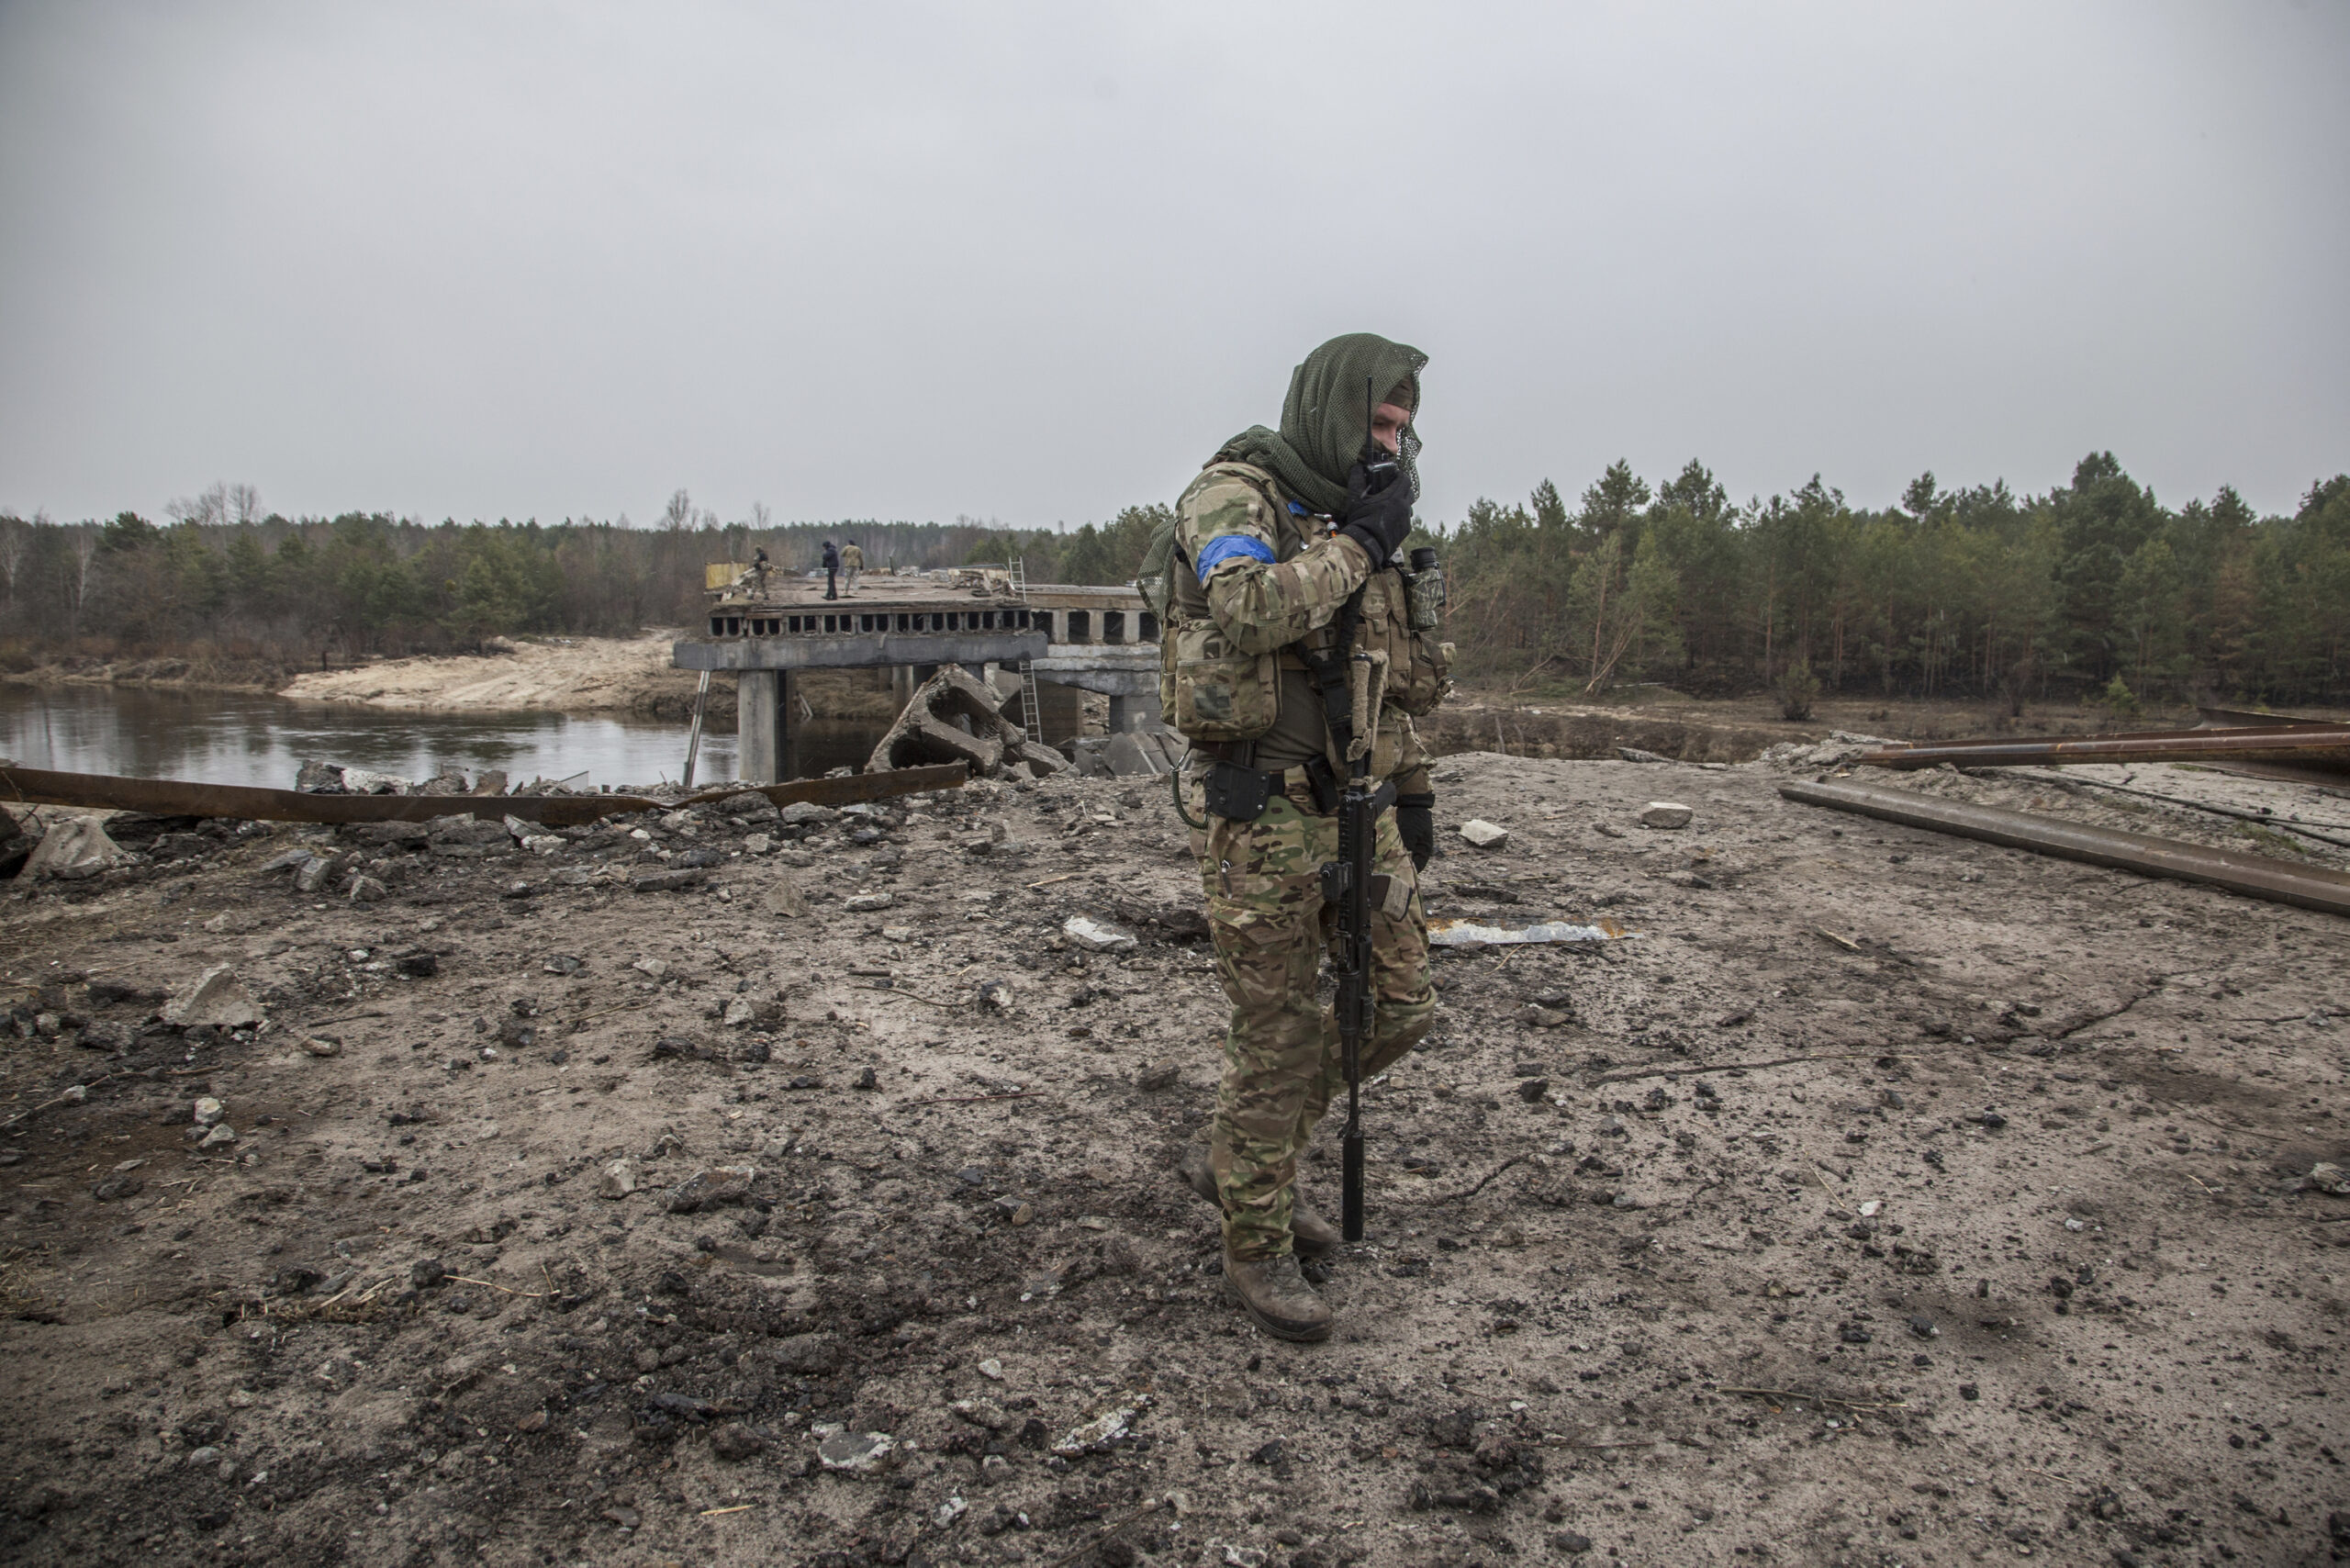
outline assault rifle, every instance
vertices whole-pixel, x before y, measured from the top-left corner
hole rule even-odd
[[[1337,911],[1334,1009],[1340,1039],[1348,1104],[1342,1137],[1341,1235],[1349,1243],[1364,1237],[1364,1150],[1360,1105],[1360,1065],[1374,1023],[1370,887],[1378,818],[1394,801],[1393,781],[1371,788],[1370,747],[1354,745],[1354,678],[1368,678],[1370,663],[1352,648],[1360,616],[1360,588],[1338,615],[1333,653],[1315,673],[1332,735],[1349,772],[1338,804],[1338,858],[1320,868],[1323,900]],[[1371,429],[1375,411],[1375,389],[1367,377],[1365,442],[1361,457],[1375,492],[1386,483],[1404,483],[1396,460],[1376,442]],[[1377,714],[1378,692],[1369,693],[1369,713]],[[1374,572],[1386,564],[1372,562]]]

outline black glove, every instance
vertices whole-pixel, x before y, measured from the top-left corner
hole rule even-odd
[[[1376,469],[1359,460],[1349,474],[1348,504],[1340,521],[1340,532],[1361,545],[1371,556],[1371,570],[1384,569],[1411,531],[1412,488],[1392,460],[1382,462]]]
[[[1397,796],[1394,807],[1397,829],[1402,844],[1410,855],[1416,870],[1423,870],[1435,853],[1436,844],[1433,811],[1436,796],[1429,794]]]

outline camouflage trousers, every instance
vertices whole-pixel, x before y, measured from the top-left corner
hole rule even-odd
[[[1334,1098],[1345,1092],[1343,1060],[1334,1014],[1316,996],[1321,958],[1334,936],[1337,911],[1321,899],[1320,867],[1337,857],[1338,823],[1276,793],[1263,816],[1248,823],[1210,816],[1206,832],[1193,834],[1221,983],[1231,1006],[1211,1153],[1229,1253],[1237,1260],[1261,1260],[1289,1252],[1297,1159]],[[1374,1026],[1359,1070],[1365,1081],[1404,1056],[1426,1034],[1434,1014],[1425,915],[1413,867],[1389,812],[1377,820],[1371,885]]]

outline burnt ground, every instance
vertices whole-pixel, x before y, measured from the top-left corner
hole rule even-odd
[[[2323,1562],[2349,1499],[2341,1369],[2350,1199],[2292,1189],[2314,1161],[2341,1161],[2350,973],[2342,920],[1786,804],[1776,769],[1464,756],[1440,766],[1443,824],[1477,815],[1512,830],[1492,853],[1451,836],[1429,882],[1438,916],[1607,918],[1638,935],[1601,946],[1444,953],[1440,1021],[1427,1048],[1369,1093],[1372,1238],[1331,1271],[1341,1331],[1319,1348],[1270,1342],[1220,1300],[1212,1218],[1168,1169],[1209,1103],[1221,1014],[1182,831],[1158,790],[1112,781],[970,786],[744,854],[747,834],[799,831],[717,814],[576,835],[556,853],[265,831],[155,841],[155,862],[0,901],[0,954],[17,1018],[56,1029],[0,1046],[6,1384],[0,1555],[11,1562],[1486,1563]],[[2232,826],[2098,804],[2061,785],[1939,776],[1908,783],[2244,844]],[[160,998],[229,963],[268,1014],[259,1034],[164,1026]],[[352,857],[388,890],[364,903],[260,868],[296,846]],[[1138,934],[1132,952],[1081,952],[1060,934],[1080,913]],[[715,862],[686,890],[632,891],[657,855]],[[2350,802],[2235,780],[2226,790],[2348,821]],[[219,1098],[235,1143],[191,1148],[191,1103]],[[834,1457],[893,1444],[863,1473],[825,1471],[815,1434],[837,1428]],[[1657,797],[1695,808],[1678,834],[1635,824]],[[1307,1184],[1334,1207],[1336,1159],[1321,1150]],[[640,1190],[599,1195],[623,1159]]]

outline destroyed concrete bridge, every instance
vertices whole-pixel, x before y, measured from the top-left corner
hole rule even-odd
[[[794,677],[809,669],[890,667],[901,708],[941,666],[957,665],[985,681],[989,666],[1021,676],[1017,722],[1046,743],[1069,738],[1081,729],[1080,692],[1108,697],[1112,733],[1146,728],[1155,722],[1159,662],[1158,622],[1134,588],[1026,583],[1014,573],[985,568],[916,577],[865,576],[856,595],[826,600],[822,578],[758,575],[747,568],[728,568],[709,612],[707,633],[674,644],[674,667],[734,675],[738,687],[738,773],[747,782],[775,782],[784,775],[793,713],[799,711]]]

